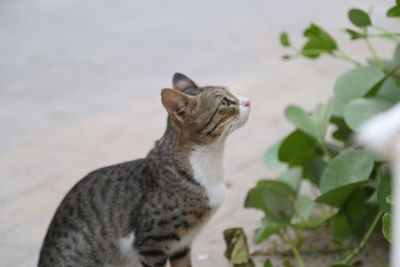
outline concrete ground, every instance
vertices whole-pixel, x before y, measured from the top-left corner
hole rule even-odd
[[[13,1],[5,0],[0,3],[0,259],[0,266],[35,266],[39,249],[47,227],[56,207],[70,187],[83,176],[95,168],[144,156],[164,131],[166,114],[160,103],[160,89],[171,86],[172,73],[179,71],[187,74],[200,84],[226,85],[234,92],[252,99],[252,112],[248,124],[228,139],[225,161],[226,179],[231,185],[227,200],[194,243],[194,266],[228,266],[223,254],[225,247],[221,233],[226,227],[243,226],[250,237],[262,214],[258,211],[242,209],[247,190],[261,177],[273,177],[274,173],[263,166],[262,160],[264,149],[293,128],[283,117],[282,110],[291,102],[309,109],[328,98],[338,75],[352,66],[329,58],[324,58],[316,63],[301,59],[289,63],[281,61],[280,56],[284,51],[277,42],[279,31],[288,30],[294,43],[300,44],[302,31],[311,21],[321,24],[337,38],[342,49],[360,60],[367,54],[361,42],[350,43],[340,29],[349,25],[346,18],[347,10],[352,7],[374,8],[374,20],[378,25],[391,26],[383,15],[392,0],[339,0],[333,1],[303,0],[299,1],[279,0],[168,1],[42,0]],[[380,42],[375,45],[385,55],[390,55],[392,46]]]

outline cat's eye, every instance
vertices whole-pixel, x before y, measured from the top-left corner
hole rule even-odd
[[[234,104],[236,103],[226,98],[223,98],[220,103],[220,105],[225,106],[231,106],[229,105]]]
[[[227,99],[225,98],[223,98],[220,103],[220,105],[225,106],[229,106],[229,103]]]

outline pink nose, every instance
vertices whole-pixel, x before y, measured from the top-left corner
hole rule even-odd
[[[249,107],[251,106],[251,102],[248,100],[247,99],[244,103],[244,106]]]

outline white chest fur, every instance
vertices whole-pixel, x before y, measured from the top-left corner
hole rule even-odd
[[[138,266],[140,265],[138,253],[133,249],[133,245],[135,240],[135,234],[136,233],[132,232],[128,234],[128,235],[117,240],[116,244],[120,251],[121,257],[125,262],[125,264],[118,267]],[[112,265],[107,265],[107,267],[115,267]]]
[[[212,145],[202,146],[198,146],[191,152],[190,159],[190,163],[192,167],[193,171],[193,178],[205,188],[210,202],[211,207],[214,209],[218,207],[223,201],[225,197],[225,186],[223,180],[223,143],[217,143]]]

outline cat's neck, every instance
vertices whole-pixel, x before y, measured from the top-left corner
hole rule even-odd
[[[215,185],[223,182],[223,167],[224,139],[211,144],[203,145],[194,144],[191,140],[187,139],[179,134],[174,127],[168,126],[162,138],[157,141],[155,146],[149,154],[147,158],[154,164],[160,164],[159,167],[165,168],[172,172],[179,173],[183,172],[188,174],[198,183],[204,186],[209,185]]]
[[[219,184],[223,182],[223,160],[224,146],[224,142],[220,142],[201,146],[195,146],[190,154],[189,158],[190,164],[192,168],[194,177],[200,184],[205,185],[215,185]]]

